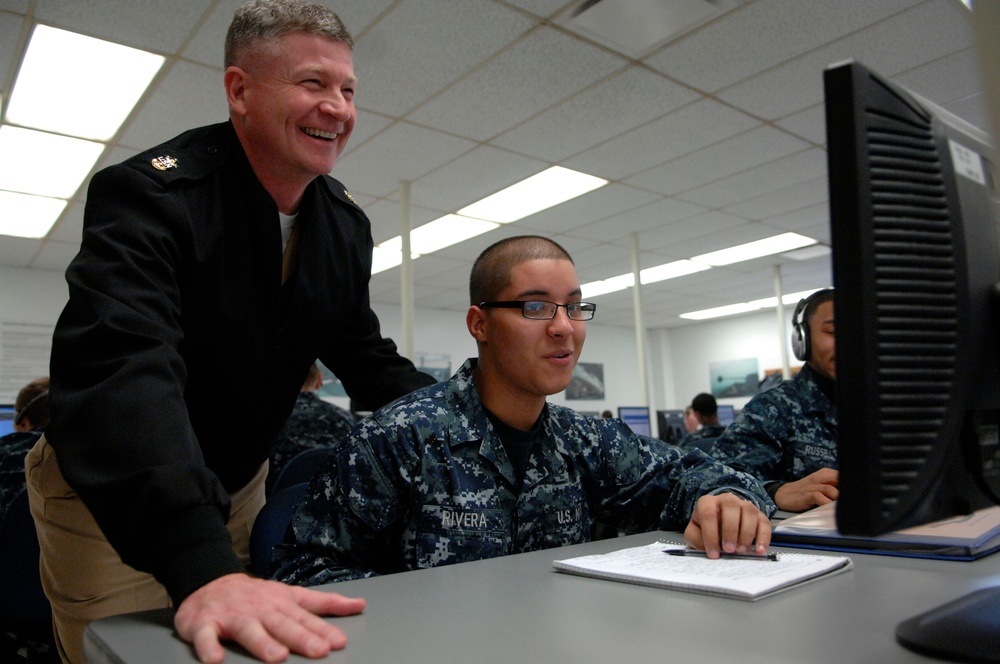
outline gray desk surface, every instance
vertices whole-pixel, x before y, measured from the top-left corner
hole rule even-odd
[[[786,662],[877,663],[933,661],[900,647],[893,636],[896,623],[980,587],[1000,584],[1000,554],[969,563],[854,554],[855,570],[753,603],[562,574],[551,570],[552,559],[609,551],[665,538],[677,541],[680,535],[662,532],[325,586],[332,591],[368,599],[364,615],[335,619],[350,637],[347,649],[331,654],[324,662],[382,664],[396,661],[419,664],[540,662],[576,664],[664,660],[777,664]],[[192,651],[173,634],[169,613],[160,611],[104,619],[89,626],[85,644],[90,664],[108,662],[134,664],[195,662]],[[233,647],[225,660],[231,664],[256,661]],[[293,656],[289,662],[316,661]]]

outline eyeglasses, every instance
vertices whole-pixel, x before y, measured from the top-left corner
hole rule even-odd
[[[592,320],[596,311],[596,304],[584,302],[574,302],[567,304],[558,304],[553,302],[537,300],[528,300],[526,301],[501,301],[483,302],[477,305],[481,308],[501,308],[520,309],[525,318],[540,320],[549,320],[554,318],[559,308],[562,307],[566,309],[567,315],[571,320],[580,321]]]

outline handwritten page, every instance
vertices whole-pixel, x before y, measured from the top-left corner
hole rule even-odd
[[[825,576],[847,571],[853,567],[848,557],[794,553],[781,553],[779,560],[715,559],[668,555],[666,551],[672,549],[683,550],[685,546],[673,543],[658,542],[650,545],[628,548],[606,554],[592,555],[554,561],[553,566],[557,571],[580,575],[698,593],[725,596],[752,601]]]

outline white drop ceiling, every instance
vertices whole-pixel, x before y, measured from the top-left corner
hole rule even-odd
[[[465,310],[469,264],[486,245],[510,234],[539,233],[556,239],[574,255],[582,283],[631,272],[631,234],[638,239],[641,269],[792,230],[829,243],[822,71],[829,64],[853,57],[980,127],[988,126],[967,10],[956,0],[604,0],[574,17],[583,0],[323,0],[339,13],[356,37],[358,127],[334,171],[369,213],[376,244],[400,233],[399,183],[411,182],[412,226],[421,225],[556,164],[610,179],[604,188],[413,262],[415,305],[421,307]],[[43,23],[166,55],[167,64],[106,151],[99,168],[196,126],[226,119],[221,63],[224,32],[240,0],[0,0],[0,89],[6,101],[33,24]],[[787,293],[830,285],[830,259],[827,255],[798,261],[782,256],[763,258],[642,287],[644,318],[648,327],[684,326],[679,313],[773,296],[776,264]],[[0,236],[0,265],[61,272],[78,250],[87,186],[82,187],[50,234],[39,241]],[[644,31],[625,41],[632,25],[656,25],[664,9],[690,5],[694,21],[662,40]],[[595,297],[602,325],[633,326],[631,290]],[[382,307],[400,303],[399,268],[372,277],[372,299]]]

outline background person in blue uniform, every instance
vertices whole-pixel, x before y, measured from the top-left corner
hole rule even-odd
[[[224,85],[231,117],[226,123],[192,130],[94,176],[88,193],[81,250],[66,272],[70,296],[54,332],[50,374],[52,422],[26,461],[31,505],[41,541],[43,582],[52,604],[60,654],[66,662],[83,662],[82,634],[87,622],[106,615],[174,605],[176,630],[206,663],[223,660],[222,639],[235,640],[264,661],[282,661],[290,650],[317,658],[346,643],[343,632],[317,615],[356,613],[364,602],[287,586],[247,576],[249,530],[262,503],[270,447],[292,409],[310,364],[318,358],[339,376],[351,397],[370,409],[435,380],[419,372],[381,334],[368,293],[373,246],[368,219],[339,182],[329,176],[356,123],[352,38],[336,14],[321,5],[288,0],[255,0],[238,9],[226,37]]]
[[[350,412],[321,398],[318,393],[323,384],[323,375],[317,364],[313,362],[294,405],[293,410],[273,445],[269,462],[269,470],[266,482],[266,494],[270,496],[276,479],[291,459],[301,452],[317,448],[330,448],[335,443],[348,435],[356,420]]]
[[[699,450],[685,451],[658,440],[634,434],[621,420],[585,417],[570,409],[547,403],[546,396],[565,390],[581,351],[594,305],[581,302],[580,284],[570,256],[556,243],[538,236],[517,236],[490,246],[477,260],[472,271],[467,325],[478,346],[478,359],[469,359],[451,379],[405,396],[360,422],[316,475],[293,518],[294,538],[275,550],[275,578],[308,585],[475,560],[589,541],[596,526],[629,532],[684,528],[685,541],[717,558],[721,551],[764,551],[771,538],[767,514],[775,508],[757,481],[715,462]]]
[[[680,444],[683,448],[696,445],[698,441],[704,441],[718,437],[725,431],[725,427],[719,423],[717,401],[713,395],[706,393],[700,393],[693,398],[689,409],[697,423],[697,427],[683,438]]]
[[[792,348],[797,358],[806,362],[793,379],[754,396],[714,445],[709,454],[721,462],[751,474],[765,482],[765,487],[780,509],[798,512],[833,501],[838,497],[837,418],[834,392],[836,375],[835,356],[834,291],[824,288],[799,302],[793,314]]]
[[[19,390],[14,403],[14,432],[0,438],[0,524],[2,524],[12,502],[25,488],[25,456],[41,436],[49,421],[49,377],[42,377],[33,380]]]

